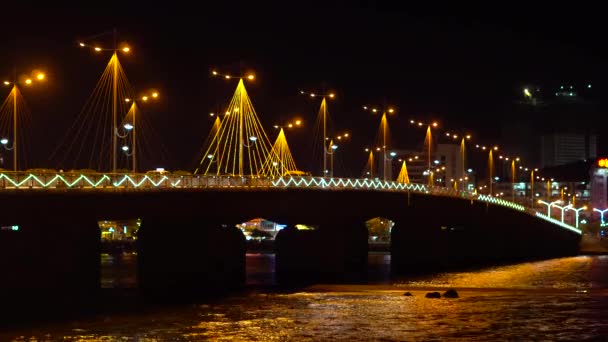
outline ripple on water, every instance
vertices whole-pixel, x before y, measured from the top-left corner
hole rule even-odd
[[[29,341],[34,340],[131,341],[197,340],[282,341],[288,340],[305,341],[333,340],[346,341],[384,340],[388,341],[445,339],[459,341],[516,340],[596,340],[608,335],[608,296],[607,292],[608,260],[595,257],[573,257],[492,268],[473,272],[456,272],[402,280],[393,286],[332,285],[311,287],[301,292],[268,294],[255,293],[227,298],[212,304],[165,308],[133,314],[110,315],[0,334],[0,340]],[[458,299],[427,299],[423,294],[435,288],[456,287],[460,295]],[[411,297],[402,296],[405,290],[413,293]]]

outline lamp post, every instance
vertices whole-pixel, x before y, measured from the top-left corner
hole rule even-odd
[[[112,31],[105,32],[87,38],[79,43],[80,47],[88,47],[92,49],[96,52],[108,51],[112,51],[112,56],[109,63],[111,67],[112,71],[112,128],[111,132],[112,136],[111,140],[112,142],[112,172],[116,172],[117,166],[117,140],[118,136],[116,134],[117,130],[118,104],[118,84],[119,70],[118,51],[125,53],[129,53],[131,48],[125,45],[119,48],[117,44],[117,30],[113,29]],[[113,44],[111,48],[106,48],[96,45],[90,45],[86,42],[90,40],[111,33],[113,37]]]
[[[282,125],[274,125],[274,129],[280,129],[279,134],[273,146],[273,149],[277,156],[281,164],[281,177],[285,176],[285,164],[288,163],[288,172],[292,170],[289,169],[296,169],[295,162],[294,162],[288,147],[287,142],[284,131],[284,129],[291,129],[301,127],[303,121],[299,119],[293,119],[293,120],[286,122]]]
[[[13,74],[13,80],[11,81],[6,80],[3,82],[5,86],[12,86],[11,92],[9,93],[6,104],[11,98],[13,103],[12,109],[13,115],[13,138],[11,147],[8,147],[9,140],[6,138],[1,138],[0,143],[6,150],[13,150],[13,171],[18,171],[18,107],[17,102],[21,96],[20,85],[30,86],[36,81],[46,81],[46,75],[42,72],[35,70],[31,72],[31,77],[25,76],[18,80],[16,69]]]
[[[365,105],[363,109],[372,113],[373,114],[382,113],[379,131],[380,131],[380,136],[382,151],[382,164],[383,180],[385,181],[389,178],[387,170],[388,170],[387,164],[389,161],[387,155],[387,151],[389,148],[390,143],[389,130],[387,116],[395,114],[395,109],[390,106],[383,106],[381,110],[379,107]]]
[[[604,220],[604,213],[608,211],[608,209],[604,209],[602,210],[595,208],[593,208],[593,211],[598,212],[600,213],[601,221],[601,227],[606,226],[606,224]]]
[[[580,208],[575,208],[571,207],[567,209],[577,212],[576,213],[575,218],[575,227],[578,228],[579,226],[579,212],[582,210],[586,210],[587,208],[588,207],[584,206]]]
[[[551,217],[551,206],[555,205],[556,203],[560,203],[560,201],[555,201],[550,203],[540,200],[538,200],[538,203],[541,204],[547,205],[547,217]]]
[[[234,113],[236,111],[239,118],[238,125],[239,147],[238,153],[239,155],[238,164],[239,176],[244,176],[243,155],[243,149],[246,145],[245,141],[244,132],[244,103],[243,105],[245,93],[242,89],[239,93],[240,94],[238,103],[238,107],[234,109]],[[213,70],[211,75],[222,77],[226,79],[239,79],[240,85],[243,79],[254,80],[255,76],[252,74],[237,76],[226,74],[221,74],[214,70]]]
[[[332,99],[336,97],[334,93],[322,94],[311,92],[300,91],[300,94],[309,96],[312,98],[321,97],[322,100],[319,113],[322,117],[323,133],[322,143],[323,149],[323,177],[326,177],[327,171],[327,155],[330,155],[331,151],[331,145],[330,148],[326,147],[326,143],[328,139],[327,136],[327,103],[326,98],[328,97]]]
[[[567,205],[562,207],[562,206],[555,205],[553,206],[561,210],[561,222],[564,223],[564,212],[573,206],[571,205],[573,204],[569,204]]]
[[[337,137],[327,138],[329,140],[329,144],[327,146],[328,153],[330,156],[330,164],[329,177],[333,178],[334,172],[334,155],[336,152],[339,146],[335,141],[343,141],[349,138],[351,134],[347,133],[344,133],[344,134],[336,136]]]
[[[137,102],[146,102],[150,99],[157,99],[159,95],[157,91],[153,91],[150,96],[144,95],[139,98],[132,99],[127,97],[124,101],[132,103],[131,107],[128,114],[131,113],[132,115],[132,124],[127,123],[123,126],[127,131],[131,131],[132,137],[132,171],[135,173],[137,170],[137,145],[136,147],[137,139],[136,141],[137,136],[136,131],[137,133],[136,117],[137,119]],[[123,145],[123,151],[127,152],[129,149],[125,150]],[[116,135],[118,136],[118,131],[115,131]]]

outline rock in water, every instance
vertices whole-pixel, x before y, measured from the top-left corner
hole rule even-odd
[[[444,298],[459,298],[459,296],[456,290],[454,289],[448,289],[443,295]]]
[[[441,298],[441,294],[438,292],[430,292],[425,295],[426,298]]]
[[[404,295],[405,296],[414,296],[409,292],[405,292]]]

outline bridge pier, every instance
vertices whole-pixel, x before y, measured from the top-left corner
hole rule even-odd
[[[277,234],[275,242],[276,262],[276,279],[279,284],[304,283],[319,281],[337,281],[361,279],[365,276],[367,268],[368,243],[367,242],[368,234],[363,220],[345,222],[325,222],[315,230],[299,230],[294,227],[288,227],[282,230]]]
[[[100,246],[99,229],[95,220],[87,220],[71,217],[52,216],[48,213],[39,212],[34,215],[24,216],[20,219],[8,222],[2,218],[1,226],[7,227],[6,222],[15,229],[0,229],[0,300],[2,307],[0,314],[2,322],[24,319],[33,319],[50,315],[56,317],[76,311],[90,309],[99,298],[100,276]]]
[[[225,225],[198,217],[174,219],[175,218],[144,218],[138,238],[138,284],[143,293],[148,296],[166,299],[193,298],[203,298],[213,294],[243,287],[246,281],[245,260],[245,239],[241,231],[233,225]]]
[[[419,203],[417,212],[396,218],[391,237],[391,269],[393,273],[399,274],[415,272],[440,271],[462,267],[489,265],[500,263],[574,255],[578,252],[579,235],[565,229],[557,229],[552,223],[500,206],[487,206],[484,202],[452,201],[450,205],[443,206],[440,214],[431,215],[433,208],[426,208],[424,203]],[[436,199],[437,206],[447,199]]]

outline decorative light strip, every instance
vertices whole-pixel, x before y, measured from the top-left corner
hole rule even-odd
[[[298,179],[293,177],[286,178],[282,178],[272,181],[272,186],[277,187],[320,187],[324,188],[331,187],[342,188],[346,187],[351,188],[364,188],[378,190],[410,190],[428,193],[429,192],[426,185],[418,184],[411,184],[399,183],[388,181],[371,180],[367,179],[317,178],[302,178]]]
[[[477,196],[478,200],[487,202],[503,206],[517,210],[522,211],[526,211],[526,208],[522,205],[512,202],[499,198],[494,197],[487,195],[481,194]]]
[[[450,188],[411,183],[399,183],[391,181],[382,181],[378,180],[311,177],[290,177],[274,179],[266,178],[222,177],[221,176],[203,177],[195,176],[190,178],[190,182],[182,183],[184,176],[170,177],[164,175],[157,181],[147,175],[133,177],[129,175],[122,175],[119,181],[113,182],[111,177],[105,174],[99,174],[98,177],[81,174],[72,181],[67,180],[72,177],[56,174],[48,174],[51,179],[46,182],[41,179],[42,175],[29,174],[20,181],[14,179],[4,173],[0,173],[0,190],[13,187],[27,189],[38,186],[42,188],[63,188],[64,184],[68,188],[81,188],[85,187],[98,188],[111,187],[120,188],[130,184],[135,188],[157,188],[166,187],[173,188],[177,187],[188,188],[228,187],[257,188],[307,188],[311,187],[331,190],[336,189],[367,189],[381,191],[411,191],[438,196],[444,196],[474,199],[520,211],[527,212],[523,205],[498,198],[482,194],[474,196]],[[581,234],[581,230],[537,212],[533,211],[535,215],[559,226]],[[235,185],[232,180],[243,182]],[[7,180],[8,184],[4,184],[3,180]]]
[[[534,214],[538,217],[550,222],[563,228],[565,228],[574,232],[580,235],[582,235],[582,231],[579,229],[567,224],[560,221],[547,216],[544,214],[537,212]]]
[[[46,182],[40,179],[40,175],[28,174],[25,178],[20,181],[15,180],[3,173],[0,173],[0,182],[4,179],[6,179],[10,185],[16,188],[25,188],[27,189],[33,186],[38,186],[44,188],[49,188],[53,186],[62,188],[63,184],[69,188],[86,186],[87,184],[93,188],[97,188],[107,186],[119,187],[128,180],[135,188],[142,186],[147,181],[154,187],[158,187],[166,182],[172,187],[177,187],[181,182],[181,178],[174,182],[170,181],[168,177],[164,176],[157,182],[155,181],[147,175],[146,175],[137,182],[129,175],[124,175],[120,181],[112,183],[111,178],[107,175],[102,175],[95,181],[96,177],[92,177],[92,179],[82,174],[71,182],[62,175],[54,175],[50,180]],[[1,183],[0,188],[6,188]]]

